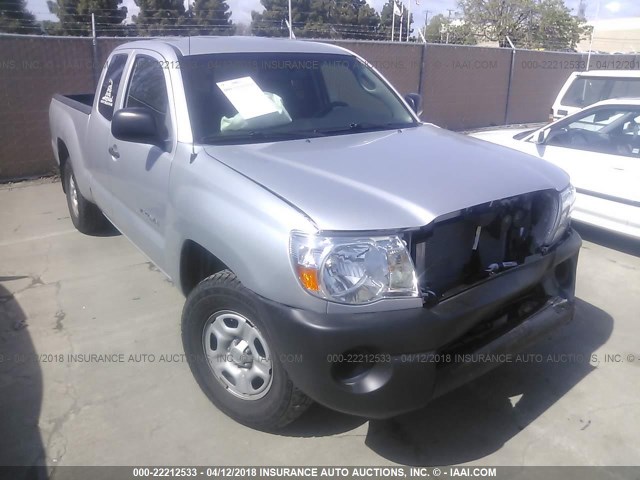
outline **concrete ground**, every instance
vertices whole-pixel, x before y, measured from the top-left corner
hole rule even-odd
[[[640,461],[640,245],[582,228],[585,240],[580,259],[577,293],[580,299],[575,321],[529,351],[554,355],[549,361],[508,364],[417,412],[387,421],[366,421],[316,407],[279,435],[260,433],[235,423],[212,406],[197,386],[182,355],[179,326],[183,297],[126,239],[115,233],[101,237],[84,236],[73,229],[59,183],[43,182],[0,187],[0,433],[0,465],[142,465],[146,464],[257,465],[378,465],[395,463],[417,465],[474,464],[489,465],[637,465]],[[71,362],[67,354],[122,354],[123,362]]]

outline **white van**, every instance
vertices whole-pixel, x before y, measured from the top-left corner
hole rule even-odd
[[[554,121],[578,111],[590,105],[606,99],[619,98],[640,98],[640,70],[594,70],[585,72],[576,72],[572,73],[560,91],[552,108],[550,121]]]

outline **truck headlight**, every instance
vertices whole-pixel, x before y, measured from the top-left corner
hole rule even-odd
[[[418,297],[417,279],[413,263],[405,244],[398,235],[374,237],[332,237],[294,232],[291,234],[290,249],[294,270],[300,283],[308,292],[331,301],[349,304],[363,304],[390,297]]]
[[[554,221],[551,222],[551,226],[545,238],[544,244],[550,246],[557,242],[566,232],[570,224],[570,220],[576,196],[576,191],[573,185],[570,185],[559,194],[556,201],[557,202],[556,215]]]

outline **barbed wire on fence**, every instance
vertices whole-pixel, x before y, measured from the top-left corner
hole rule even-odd
[[[112,23],[100,21],[95,22],[95,27],[99,36],[110,35],[126,38],[141,36],[139,30],[151,30],[159,35],[168,32],[172,35],[189,35],[196,31],[205,33],[208,29],[221,33],[236,33],[238,24],[219,24],[213,23],[203,24],[198,22],[198,16],[189,9],[177,19],[172,17],[172,23],[165,24],[145,18],[145,15],[153,15],[173,12],[167,9],[144,9],[139,20],[132,22]],[[319,39],[357,39],[387,41],[391,40],[391,28],[384,24],[372,25],[338,22],[319,23],[293,22],[293,29],[303,37],[315,36]],[[241,33],[250,34],[257,31],[258,34],[281,31],[283,36],[289,35],[284,16],[282,19],[261,19],[242,26]],[[63,31],[72,36],[91,36],[91,20],[87,22],[65,23]],[[640,43],[640,38],[628,37],[622,38],[604,34],[598,35],[597,39],[622,48]],[[34,33],[34,23],[18,20],[12,28],[17,32]],[[58,22],[51,20],[44,20],[39,28],[45,35],[57,32]],[[563,42],[546,42],[544,51],[567,51],[567,45]],[[226,13],[225,9],[203,9],[198,12],[204,16],[217,13]],[[115,9],[95,8],[92,13],[112,13]],[[414,34],[425,26],[413,21],[412,28]],[[12,14],[14,10],[0,9],[0,16]],[[23,0],[4,0],[3,4],[19,4]],[[441,44],[438,38],[427,38],[428,43]],[[336,5],[350,5],[348,1],[337,0]],[[75,16],[90,17],[91,13],[74,13]],[[423,43],[414,35],[409,43]],[[311,11],[298,11],[302,16],[316,13]],[[37,10],[33,13],[40,15],[52,13]],[[485,45],[491,43],[478,38],[477,42]],[[524,50],[541,50],[536,48],[520,48]]]

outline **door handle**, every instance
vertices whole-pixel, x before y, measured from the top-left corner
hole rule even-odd
[[[117,147],[118,146],[114,145],[110,147],[109,147],[108,151],[113,158],[118,159],[120,156],[119,151],[118,153]]]

